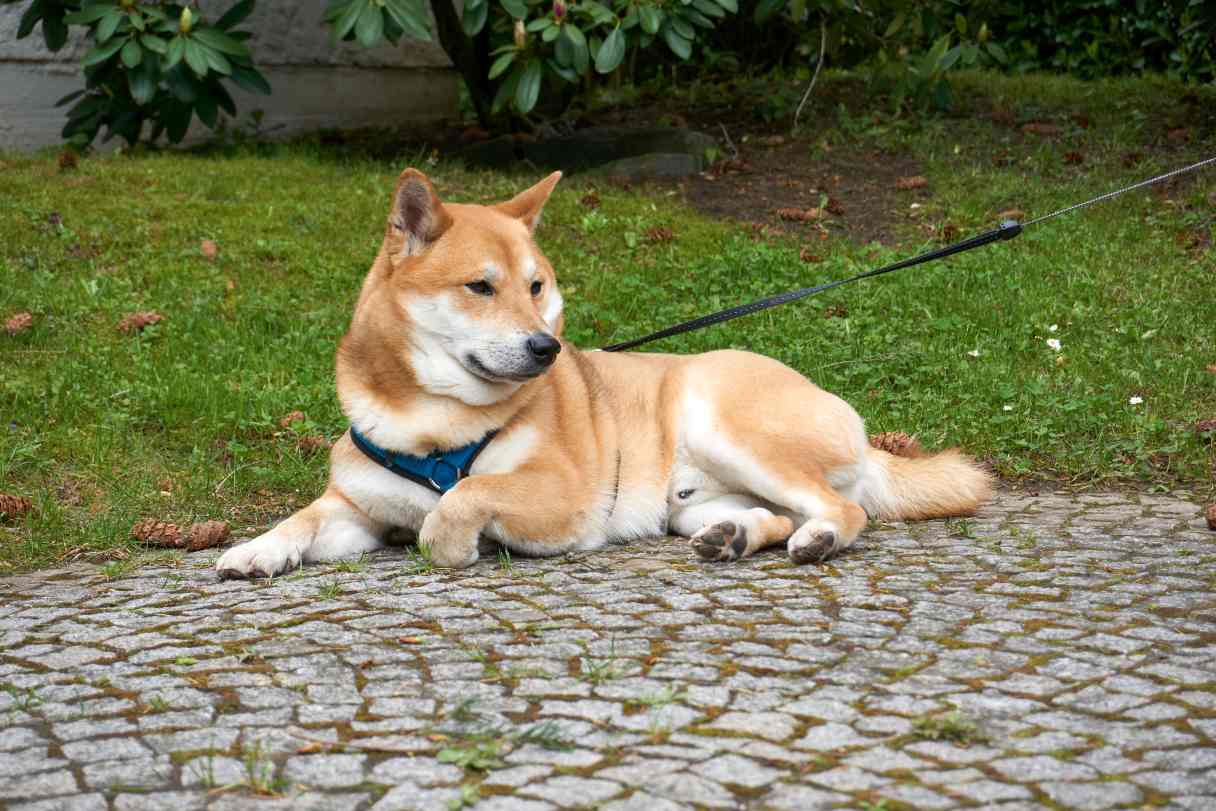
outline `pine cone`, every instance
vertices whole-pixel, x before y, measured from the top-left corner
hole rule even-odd
[[[282,418],[279,423],[282,428],[288,428],[292,423],[305,420],[306,418],[305,414],[302,411],[296,410],[291,412]]]
[[[916,458],[924,455],[924,451],[915,437],[902,432],[885,432],[880,434],[871,435],[869,439],[870,445],[878,449],[883,450],[894,455],[910,458]]]
[[[118,323],[118,330],[126,334],[138,333],[148,326],[156,324],[163,320],[163,316],[155,311],[141,311],[128,314]]]
[[[1212,530],[1216,531],[1216,502],[1207,506],[1205,514],[1208,528]]]
[[[215,520],[194,523],[190,528],[187,537],[187,550],[192,552],[210,548],[221,545],[229,538],[230,528],[227,522]]]
[[[69,149],[61,152],[58,157],[58,164],[60,171],[69,171],[77,168],[78,161],[76,153]]]
[[[19,516],[32,510],[32,501],[28,498],[5,494],[0,494],[0,515],[11,518]]]
[[[148,519],[136,523],[133,527],[131,533],[134,538],[144,543],[155,546],[167,548],[181,548],[185,545],[182,539],[180,528],[175,524],[169,522],[152,519]]]
[[[7,319],[5,323],[5,330],[10,336],[14,336],[30,328],[33,322],[33,317],[31,313],[27,312],[20,312]]]

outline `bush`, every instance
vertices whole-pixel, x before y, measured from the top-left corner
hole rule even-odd
[[[33,0],[20,21],[18,39],[29,35],[40,22],[46,47],[55,52],[66,43],[69,25],[86,26],[93,46],[82,59],[86,87],[59,100],[58,106],[76,102],[68,111],[63,137],[78,146],[88,145],[106,128],[105,141],[117,135],[134,145],[146,132],[152,141],[164,134],[172,143],[182,140],[194,115],[209,128],[216,128],[220,109],[234,117],[237,108],[224,83],[229,81],[249,91],[268,94],[272,88],[252,64],[250,51],[244,42],[250,33],[235,29],[254,8],[254,0],[240,0],[211,25],[187,6],[122,0],[83,2],[68,0]],[[7,5],[18,0],[3,0]]]

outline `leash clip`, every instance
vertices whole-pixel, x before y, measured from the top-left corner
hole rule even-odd
[[[1011,219],[1001,222],[998,233],[1001,240],[1009,240],[1014,238],[1022,233],[1023,225],[1016,220]]]

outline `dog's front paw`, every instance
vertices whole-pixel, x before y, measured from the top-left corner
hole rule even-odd
[[[272,532],[255,539],[235,546],[225,552],[216,562],[216,569],[221,578],[229,579],[240,578],[267,578],[299,567],[301,562],[301,553],[296,545],[285,539],[274,537]]]
[[[465,530],[449,521],[445,521],[440,510],[435,510],[427,515],[418,534],[418,545],[429,552],[430,559],[434,566],[444,568],[465,568],[474,564],[479,559],[478,542],[478,532]]]
[[[792,562],[799,565],[822,562],[831,556],[837,549],[839,534],[831,522],[819,520],[810,520],[798,529],[788,541],[788,552]]]
[[[732,521],[726,521],[704,527],[691,538],[693,548],[702,559],[714,561],[731,561],[744,556],[749,548],[746,529],[742,525]]]

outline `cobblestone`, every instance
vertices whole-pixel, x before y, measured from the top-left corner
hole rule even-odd
[[[110,578],[85,565],[0,579],[0,807],[17,811],[444,809],[458,805],[477,811],[748,809],[1023,809],[1216,808],[1216,537],[1197,522],[1198,507],[1184,495],[1006,493],[972,520],[871,526],[852,550],[822,566],[795,567],[777,550],[731,565],[704,564],[678,539],[657,539],[559,559],[496,561],[493,555],[463,572],[421,572],[396,548],[350,566],[315,566],[270,582],[217,582],[209,552]]]

